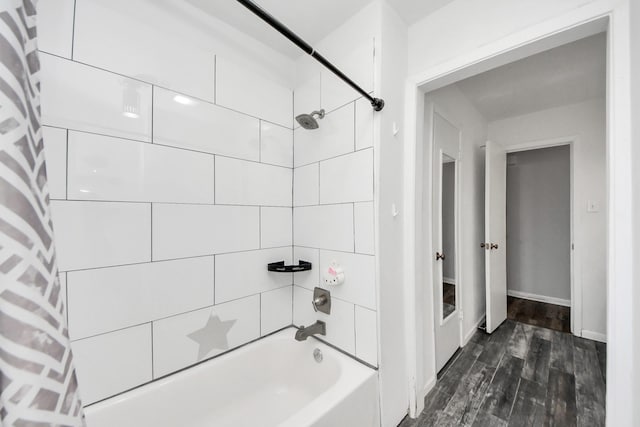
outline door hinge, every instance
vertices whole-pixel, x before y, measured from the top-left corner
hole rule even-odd
[[[463,320],[464,319],[464,315],[462,310],[460,310],[459,315],[459,320]]]

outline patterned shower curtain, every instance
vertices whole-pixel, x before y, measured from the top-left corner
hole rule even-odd
[[[37,48],[35,0],[0,0],[0,425],[5,426],[85,426],[64,314],[64,309],[56,262],[40,117],[40,101],[39,62]]]

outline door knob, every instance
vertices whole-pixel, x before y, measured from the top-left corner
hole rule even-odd
[[[438,252],[436,252],[436,261],[441,260],[445,260],[445,254],[442,254]]]
[[[488,249],[488,244],[483,242],[483,243],[480,244],[480,247],[483,248]]]
[[[496,249],[498,249],[498,244],[491,243],[490,248],[491,250]]]

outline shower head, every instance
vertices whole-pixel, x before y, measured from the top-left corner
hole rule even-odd
[[[323,119],[326,111],[322,109],[318,111],[314,111],[309,114],[301,114],[295,117],[296,121],[300,124],[302,128],[307,129],[317,129],[319,126],[317,121],[314,116],[317,116],[317,119]]]

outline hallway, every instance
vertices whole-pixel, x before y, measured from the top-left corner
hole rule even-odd
[[[417,420],[406,418],[398,427],[457,426],[590,426],[605,426],[606,345],[552,330],[506,320],[491,336],[478,331],[464,348],[458,351],[441,372],[436,385],[425,399],[425,409]]]

